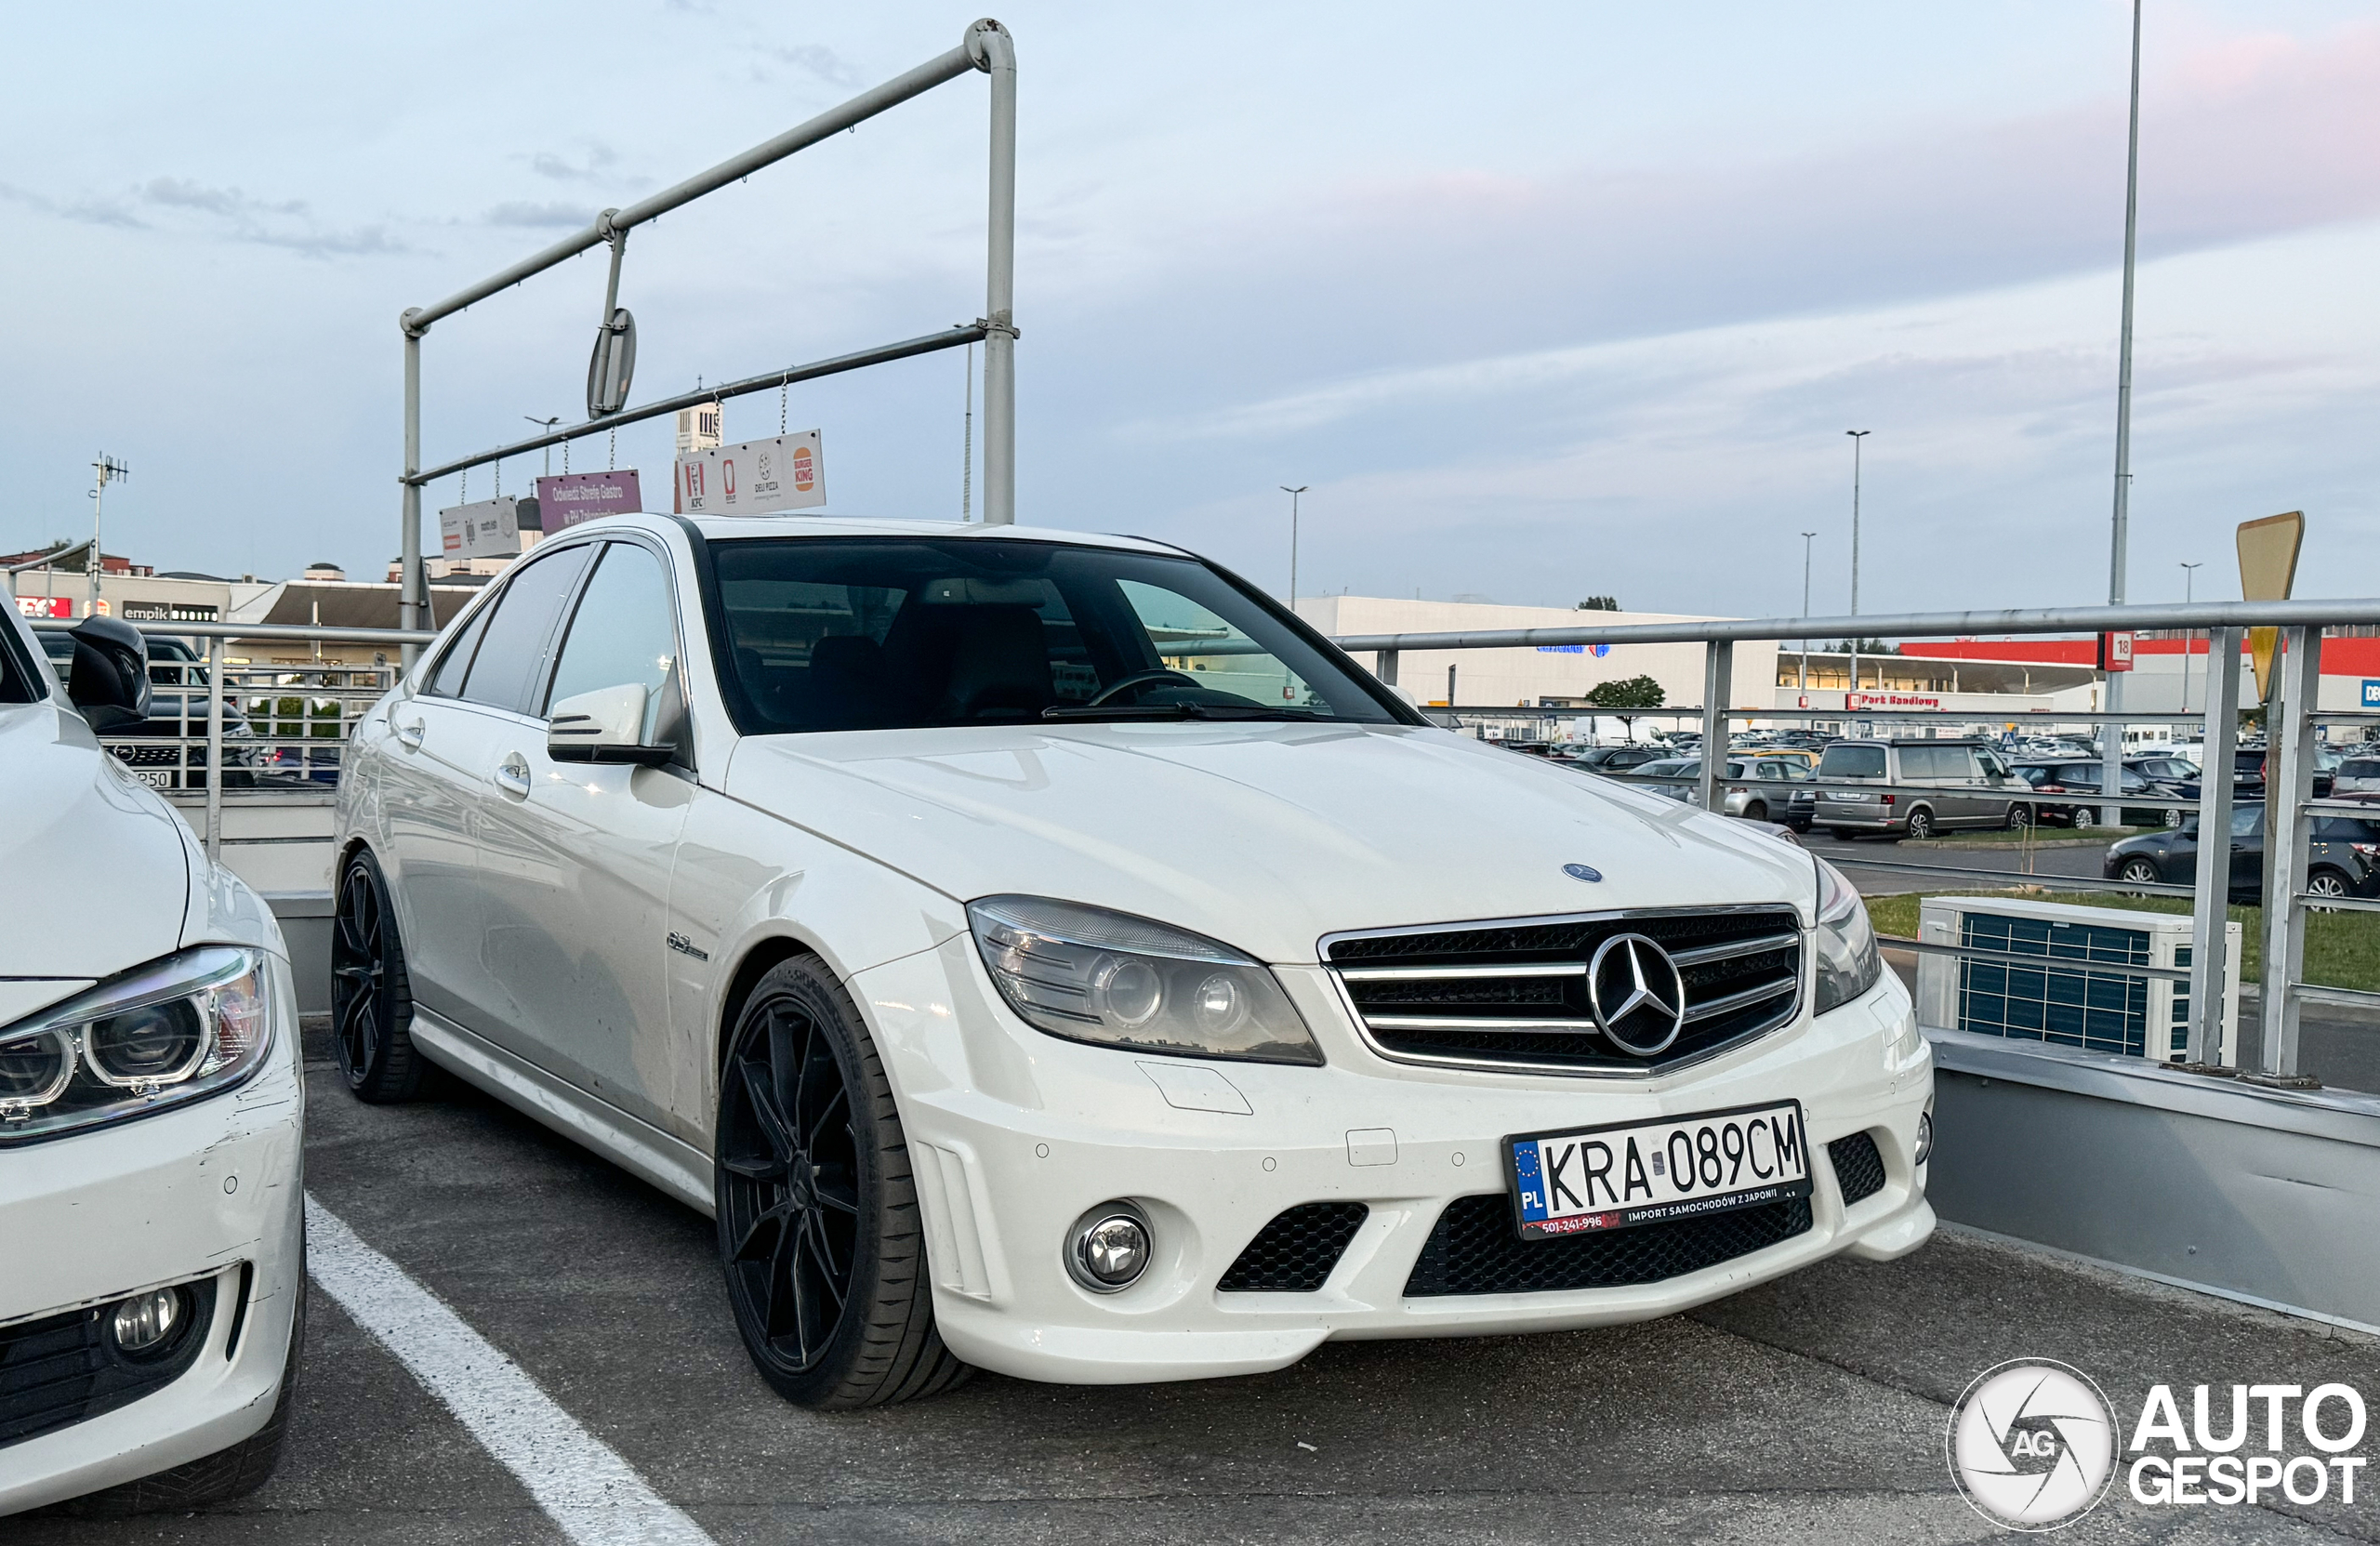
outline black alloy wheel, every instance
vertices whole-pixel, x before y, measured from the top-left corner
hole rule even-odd
[[[332,944],[333,1042],[336,1061],[351,1091],[369,1103],[395,1103],[418,1098],[432,1086],[435,1071],[409,1037],[413,1010],[408,971],[384,877],[369,850],[357,850],[342,870]]]
[[[817,1409],[853,1409],[934,1394],[959,1382],[970,1370],[945,1348],[934,1324],[925,1242],[904,1132],[881,1061],[849,995],[814,958],[798,956],[763,975],[741,1009],[721,1073],[715,1177],[718,1239],[730,1301],[749,1355],[765,1381],[789,1401]]]
[[[2023,800],[2012,800],[2005,824],[2006,828],[2013,831],[2019,830],[2033,824],[2034,817],[2032,808]]]
[[[1924,840],[1932,839],[1936,831],[1935,818],[1929,808],[1919,806],[1911,811],[1907,819],[1906,835],[1911,839]]]

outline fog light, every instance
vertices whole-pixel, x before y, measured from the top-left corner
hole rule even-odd
[[[117,1304],[110,1320],[110,1332],[119,1351],[136,1356],[155,1352],[170,1341],[180,1328],[186,1315],[182,1290],[170,1288],[156,1289],[127,1298]]]
[[[1921,1115],[1914,1148],[1912,1163],[1915,1167],[1927,1164],[1934,1140],[1930,1112]]]
[[[1077,1282],[1094,1292],[1112,1293],[1129,1287],[1144,1274],[1151,1259],[1153,1240],[1149,1225],[1139,1210],[1128,1203],[1113,1202],[1093,1209],[1078,1222],[1068,1239],[1066,1256],[1067,1267]]]

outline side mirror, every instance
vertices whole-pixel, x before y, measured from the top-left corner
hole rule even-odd
[[[548,754],[555,762],[625,763],[653,766],[669,761],[677,749],[673,744],[650,744],[642,738],[649,692],[642,684],[624,684],[575,695],[552,706],[549,732]]]
[[[145,640],[139,630],[118,618],[94,615],[71,631],[74,651],[67,681],[68,696],[95,730],[104,732],[148,719],[152,699]]]

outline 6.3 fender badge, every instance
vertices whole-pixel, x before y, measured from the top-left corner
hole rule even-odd
[[[667,935],[667,944],[670,949],[700,961],[708,961],[709,953],[696,947],[689,938],[682,933],[672,932]]]
[[[1579,863],[1571,863],[1563,865],[1563,872],[1574,879],[1585,882],[1600,882],[1603,879],[1602,872],[1590,865]]]

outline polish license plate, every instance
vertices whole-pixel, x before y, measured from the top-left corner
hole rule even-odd
[[[1524,1239],[1552,1238],[1700,1216],[1807,1196],[1812,1188],[1808,1146],[1799,1102],[1788,1101],[1694,1116],[1506,1138],[1503,1148],[1518,1232]]]
[[[167,770],[136,769],[134,773],[136,777],[151,787],[158,789],[170,789],[172,786],[172,773]]]

